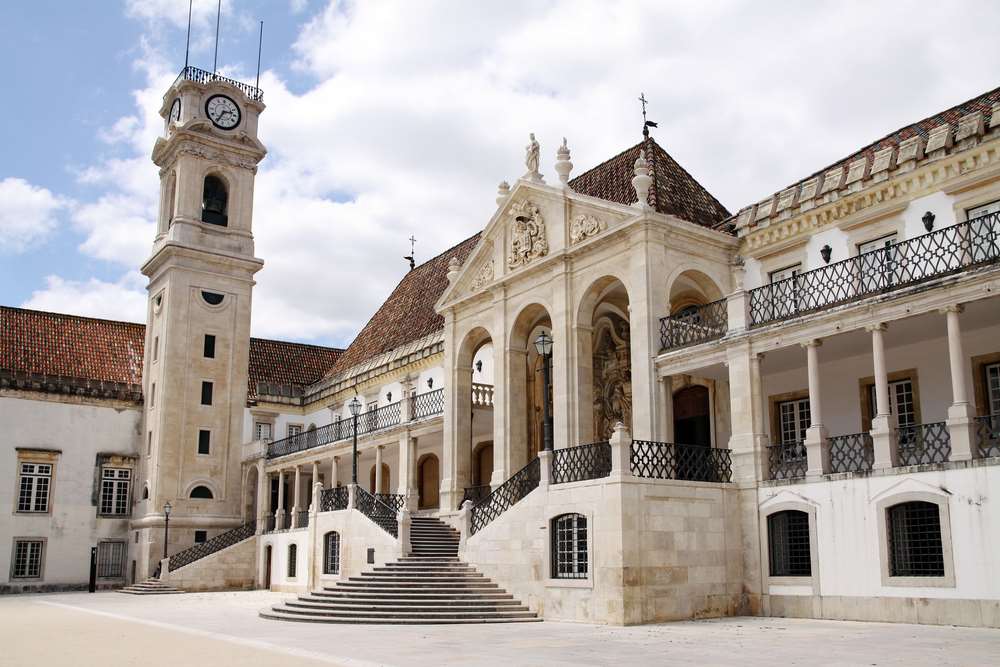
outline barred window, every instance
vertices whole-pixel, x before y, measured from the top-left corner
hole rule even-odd
[[[915,501],[898,504],[887,509],[889,565],[890,576],[909,577],[944,577],[944,564],[939,505],[927,502]]]
[[[44,544],[42,540],[15,540],[11,578],[41,578],[41,566]]]
[[[339,574],[340,548],[340,537],[339,533],[335,531],[330,531],[324,537],[324,574]]]
[[[271,424],[266,422],[255,422],[255,440],[267,440],[271,438]]]
[[[20,470],[18,506],[17,512],[47,512],[49,508],[49,494],[51,486],[52,470],[52,464],[32,463],[21,463]]]
[[[579,514],[564,514],[553,519],[551,525],[551,568],[552,578],[567,579],[583,579],[588,577],[588,557],[587,524],[586,517]]]
[[[1000,364],[992,364],[985,367],[984,371],[986,376],[986,385],[988,402],[988,409],[990,414],[1000,414]]]
[[[778,402],[778,408],[780,423],[780,436],[782,444],[790,444],[804,441],[806,431],[811,425],[809,398]]]
[[[287,575],[290,579],[296,577],[297,561],[297,544],[290,544],[288,550],[288,562]]]
[[[126,552],[126,546],[125,542],[119,541],[106,541],[98,543],[97,564],[97,576],[103,578],[122,578],[124,571],[124,564]]]
[[[811,577],[811,560],[809,522],[809,517],[806,512],[794,510],[775,512],[767,517],[769,565],[770,577]]]
[[[129,495],[131,476],[131,470],[118,468],[103,468],[102,472],[99,514],[113,516],[123,516],[129,514]]]

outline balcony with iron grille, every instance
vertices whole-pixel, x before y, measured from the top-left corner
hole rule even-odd
[[[183,68],[175,80],[174,85],[181,81],[190,81],[203,84],[215,82],[220,82],[225,83],[241,91],[249,99],[253,101],[261,101],[263,98],[263,93],[260,88],[205,70],[192,66],[188,66]]]

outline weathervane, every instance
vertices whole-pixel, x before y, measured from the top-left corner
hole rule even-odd
[[[644,138],[649,138],[649,128],[652,127],[654,128],[659,126],[656,122],[647,120],[646,110],[647,100],[642,92],[638,98],[642,105],[643,127],[643,134]]]
[[[404,257],[405,260],[408,260],[411,272],[415,267],[415,260],[414,245],[416,241],[415,237],[411,235],[408,240],[410,241],[411,245],[411,250],[410,255]]]

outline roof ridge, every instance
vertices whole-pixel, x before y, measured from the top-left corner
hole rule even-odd
[[[94,322],[121,324],[130,326],[145,327],[145,323],[134,322],[114,319],[80,315],[69,313],[65,313],[13,306],[9,306],[0,304],[0,310],[16,311],[41,315],[47,315],[62,318],[69,318]]]
[[[303,347],[308,347],[322,350],[337,351],[342,352],[346,350],[344,348],[333,346],[322,345],[311,343],[306,343],[295,341],[290,341],[273,338],[265,338],[257,336],[251,336],[250,341],[254,340],[268,342],[279,343],[283,345],[291,345]]]
[[[657,148],[668,157],[675,167],[682,172],[695,183],[700,186],[703,191],[717,204],[728,212],[729,209],[717,198],[701,184],[701,182],[697,179],[685,168],[650,135],[649,141],[653,143],[654,147]],[[656,175],[654,171],[654,179]]]

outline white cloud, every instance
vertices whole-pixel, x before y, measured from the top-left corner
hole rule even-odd
[[[58,224],[58,212],[70,206],[70,202],[55,195],[45,188],[33,185],[24,179],[8,177],[0,180],[0,252],[23,252],[31,246],[44,240]]]
[[[117,282],[111,283],[92,278],[86,281],[77,281],[67,280],[55,275],[46,276],[46,288],[33,292],[21,307],[54,312],[64,312],[93,317],[136,322],[145,321],[146,303],[145,278],[135,270],[126,274]]]

